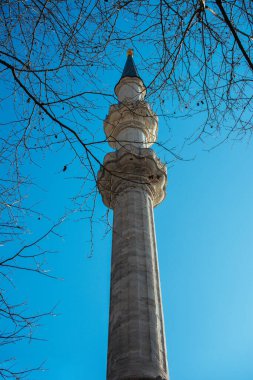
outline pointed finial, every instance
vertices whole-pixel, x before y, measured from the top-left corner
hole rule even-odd
[[[133,58],[133,49],[128,49],[127,52],[127,59],[124,68],[121,78],[126,77],[139,77],[136,66],[135,65]]]

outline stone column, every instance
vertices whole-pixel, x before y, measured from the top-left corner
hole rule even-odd
[[[107,380],[151,380],[155,379],[168,380],[167,361],[159,278],[153,211],[153,207],[162,201],[165,195],[166,169],[151,149],[131,147],[131,151],[123,148],[114,153],[110,153],[105,157],[104,166],[99,172],[98,181],[99,188],[105,204],[114,209],[113,240],[111,271],[110,315],[109,330]]]

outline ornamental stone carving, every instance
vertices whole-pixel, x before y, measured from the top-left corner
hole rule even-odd
[[[104,122],[104,130],[108,140],[109,145],[114,148],[120,148],[120,144],[124,145],[129,142],[133,143],[137,142],[144,143],[146,147],[150,146],[157,140],[158,118],[155,113],[151,109],[149,104],[144,101],[136,101],[138,102],[124,104],[112,105]],[[127,129],[132,132],[128,136],[128,141],[123,139],[126,135],[122,132]],[[142,137],[134,132],[141,132]]]
[[[158,158],[153,150],[146,148],[138,148],[131,146],[129,150],[122,148],[115,152],[110,153],[105,156],[104,163],[98,174],[98,187],[105,205],[110,208],[113,208],[117,196],[120,192],[128,190],[132,188],[139,188],[149,193],[153,201],[153,205],[155,206],[163,200],[166,194],[167,174],[167,170],[164,164]]]

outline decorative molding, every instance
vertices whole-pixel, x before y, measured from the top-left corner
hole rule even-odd
[[[104,163],[99,172],[97,181],[99,190],[102,196],[103,201],[106,206],[113,209],[118,194],[124,191],[129,191],[129,189],[137,188],[146,191],[150,194],[154,206],[162,202],[166,194],[167,174],[167,170],[164,164],[158,158],[153,150],[146,148],[138,148],[131,145],[128,150],[122,148],[116,152],[110,153],[105,156]]]
[[[155,142],[157,138],[158,126],[158,118],[156,114],[152,111],[148,103],[144,101],[139,101],[132,103],[122,103],[118,105],[112,105],[106,118],[104,122],[104,130],[108,140],[109,145],[114,148],[116,148],[117,138],[119,134],[123,129],[128,128],[140,129],[144,133],[147,142],[147,146],[151,146]]]

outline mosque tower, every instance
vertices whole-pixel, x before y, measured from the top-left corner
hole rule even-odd
[[[156,140],[158,127],[158,118],[145,100],[146,90],[145,86],[137,71],[133,58],[133,51],[129,49],[127,55],[127,60],[120,80],[115,88],[115,93],[118,99],[118,103],[111,106],[104,123],[104,129],[109,145],[116,150],[107,154],[98,174],[98,185],[104,204],[114,211],[111,268],[110,308],[107,368],[107,380],[169,380],[168,370],[158,263],[153,208],[161,202],[165,196],[167,177],[166,167],[159,159],[151,147]]]

